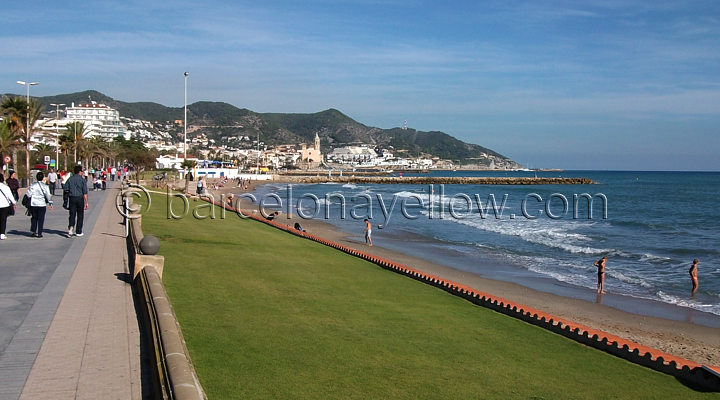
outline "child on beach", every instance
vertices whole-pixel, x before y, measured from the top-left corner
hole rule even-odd
[[[698,265],[699,261],[698,259],[694,259],[692,265],[689,270],[689,274],[691,278],[692,285],[692,289],[691,293],[694,297],[699,287],[698,276]]]
[[[604,289],[605,271],[607,255],[594,263],[594,264],[598,269],[597,275],[598,275],[597,289],[597,293],[601,294],[605,293]]]

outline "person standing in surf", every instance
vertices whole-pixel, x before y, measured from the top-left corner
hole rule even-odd
[[[695,296],[699,286],[698,277],[698,265],[699,261],[698,259],[694,259],[692,264],[689,270],[689,274],[691,278],[692,286],[691,296]]]
[[[601,294],[605,293],[604,287],[605,275],[605,271],[607,255],[594,263],[594,264],[598,269],[597,274],[598,278],[597,283],[597,293]]]

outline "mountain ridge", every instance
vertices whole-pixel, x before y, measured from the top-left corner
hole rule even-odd
[[[420,131],[409,128],[405,129],[397,127],[388,129],[366,126],[334,108],[312,113],[259,113],[224,102],[199,101],[188,105],[188,127],[193,127],[192,134],[204,133],[207,137],[220,141],[229,136],[242,136],[255,137],[259,134],[262,141],[271,145],[298,143],[312,143],[315,133],[319,135],[324,153],[331,148],[352,144],[366,144],[373,147],[392,148],[395,152],[410,156],[434,156],[461,164],[474,164],[481,167],[516,168],[520,165],[501,154],[477,144],[466,143],[442,131]],[[80,92],[40,97],[35,97],[50,110],[50,103],[59,104],[86,103],[91,100],[117,109],[122,117],[155,122],[183,120],[183,108],[166,106],[152,102],[126,102],[115,99],[93,89]]]

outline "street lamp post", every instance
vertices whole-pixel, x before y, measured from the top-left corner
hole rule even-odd
[[[187,81],[189,72],[184,72],[184,114],[183,128],[184,132],[184,160],[187,160]]]
[[[64,103],[56,104],[52,103],[49,105],[57,107],[56,108],[56,119],[55,123],[56,131],[56,158],[55,169],[57,172],[59,165],[59,129],[58,125],[59,115],[59,107],[66,105]]]
[[[27,105],[26,132],[26,173],[27,183],[29,187],[30,181],[30,123],[30,99],[29,94],[30,90],[30,86],[38,85],[40,82],[34,82],[16,81],[17,84],[26,86],[26,101]]]

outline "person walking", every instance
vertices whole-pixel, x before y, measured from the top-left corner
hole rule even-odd
[[[364,230],[365,238],[365,243],[369,246],[373,246],[372,241],[372,225],[368,219],[364,219],[366,226]]]
[[[51,195],[55,197],[55,190],[58,179],[58,177],[55,171],[51,168],[49,173],[47,177]]]
[[[199,196],[205,194],[206,188],[206,183],[204,175],[203,177],[200,177],[197,183],[197,195]]]
[[[16,172],[14,171],[10,171],[10,174],[6,182],[12,193],[15,200],[18,201],[19,199],[19,182],[17,179]]]
[[[72,237],[74,235],[79,237],[83,236],[84,211],[89,208],[87,182],[83,177],[82,166],[75,166],[73,175],[65,182],[65,187],[68,191],[69,199],[69,214],[68,237]]]
[[[69,210],[69,191],[67,188],[66,184],[72,174],[71,175],[70,171],[64,171],[66,172],[62,175],[61,182],[61,187],[63,191],[63,203],[62,205],[64,209]]]
[[[44,222],[46,213],[48,206],[51,212],[53,209],[52,197],[48,187],[43,181],[44,177],[45,177],[43,172],[38,172],[36,176],[37,181],[29,187],[26,196],[28,196],[30,200],[31,230],[31,237],[42,238],[43,234]]]
[[[5,182],[4,174],[0,173],[0,240],[6,240],[6,225],[8,216],[13,214],[17,207],[17,203],[10,189]]]

